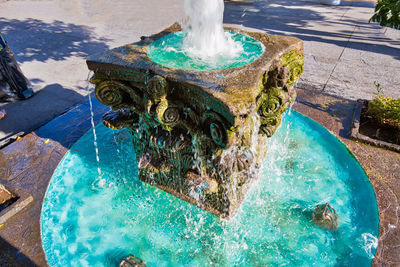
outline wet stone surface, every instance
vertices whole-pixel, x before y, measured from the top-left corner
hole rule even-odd
[[[10,192],[7,188],[0,184],[0,212],[4,210],[9,206],[14,203],[17,199],[17,196],[16,196]]]

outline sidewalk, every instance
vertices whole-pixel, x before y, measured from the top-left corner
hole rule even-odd
[[[368,23],[369,18],[373,15],[374,2],[342,1],[341,6],[326,6],[303,0],[272,0],[268,1],[256,1],[254,5],[227,5],[225,13],[225,22],[230,23],[237,23],[249,27],[260,29],[272,34],[279,34],[295,36],[303,40],[305,48],[305,71],[299,82],[298,87],[351,99],[363,98],[370,99],[375,91],[374,81],[378,81],[385,88],[384,92],[388,95],[394,97],[400,97],[400,31],[382,27],[376,23]]]

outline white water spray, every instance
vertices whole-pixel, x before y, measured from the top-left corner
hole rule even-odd
[[[210,60],[220,57],[230,58],[234,58],[242,52],[243,48],[240,42],[236,42],[231,38],[231,34],[223,30],[223,20],[224,4],[223,0],[183,0],[183,5],[185,13],[187,17],[182,26],[186,36],[184,40],[183,47],[184,51],[193,57],[197,57]]]
[[[375,251],[378,245],[378,240],[376,237],[369,233],[364,233],[363,232],[362,237],[364,241],[364,245],[363,248],[367,254],[369,258],[373,259]]]
[[[97,137],[94,120],[94,116],[93,105],[91,97],[92,90],[91,89],[91,84],[89,81],[89,80],[93,73],[91,70],[88,74],[87,81],[87,87],[89,102],[90,106],[91,122],[94,140],[94,144],[96,156],[97,165],[97,169],[99,177],[100,180],[102,175],[102,174],[100,166],[100,160],[98,146],[97,141]]]

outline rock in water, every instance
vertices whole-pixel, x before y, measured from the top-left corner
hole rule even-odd
[[[129,256],[123,259],[122,260],[119,266],[122,267],[146,267],[146,263],[141,259],[133,255],[129,255]]]
[[[315,209],[312,216],[312,221],[318,226],[324,229],[328,229],[332,231],[336,231],[338,227],[338,216],[335,211],[336,210],[332,207],[331,207],[329,203],[327,203],[322,205],[318,205]]]

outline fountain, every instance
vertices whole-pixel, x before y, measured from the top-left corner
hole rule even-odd
[[[257,178],[261,163],[265,156],[267,138],[272,136],[281,122],[281,116],[294,100],[296,94],[293,87],[304,70],[303,42],[293,37],[271,35],[261,32],[228,27],[222,28],[222,14],[215,15],[216,10],[221,10],[222,1],[211,1],[211,12],[199,12],[198,17],[191,18],[184,29],[177,23],[155,35],[141,38],[140,42],[113,49],[88,59],[87,65],[95,73],[90,81],[95,84],[96,97],[114,110],[104,116],[104,124],[111,128],[128,128],[133,136],[133,144],[139,165],[139,178],[144,181],[222,218],[231,218],[239,207],[251,183]],[[207,4],[203,1],[185,1],[189,14],[195,10],[204,10],[196,5]],[[203,13],[213,16],[221,25],[208,25]],[[204,39],[217,41],[204,41],[195,34],[206,35]],[[221,43],[227,46],[226,53],[221,49]]]
[[[229,266],[280,266],[284,265],[321,266],[369,266],[376,250],[379,219],[373,189],[360,165],[339,140],[320,125],[295,111],[286,111],[297,95],[293,87],[304,69],[303,44],[298,38],[273,35],[238,27],[222,27],[222,0],[185,0],[186,13],[202,11],[197,5],[212,3],[213,24],[199,26],[194,19],[173,25],[156,35],[141,38],[140,42],[120,47],[92,57],[86,62],[94,74],[90,80],[95,86],[96,97],[113,110],[103,115],[103,122],[78,140],[64,157],[54,173],[46,194],[41,216],[41,229],[43,246],[49,266]],[[211,35],[198,40],[192,33]],[[220,43],[229,48],[221,52]],[[201,42],[208,38],[219,42]]]

